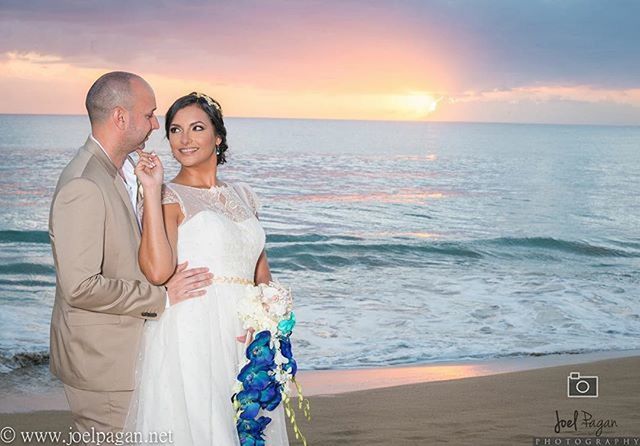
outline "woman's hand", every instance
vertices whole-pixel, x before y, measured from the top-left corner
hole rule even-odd
[[[244,343],[250,344],[252,342],[253,338],[253,333],[256,331],[252,328],[250,328],[245,335],[236,337],[237,341]],[[248,343],[247,341],[247,337],[249,337]]]
[[[139,149],[136,151],[139,156],[139,160],[135,168],[135,173],[142,186],[148,190],[155,188],[160,189],[163,181],[163,172],[164,172],[162,163],[159,157],[154,153],[147,153]]]

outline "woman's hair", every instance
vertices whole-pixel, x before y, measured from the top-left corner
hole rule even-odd
[[[227,139],[227,131],[223,119],[223,115],[221,106],[217,101],[206,95],[197,92],[193,92],[188,95],[179,98],[170,107],[165,116],[165,131],[167,139],[170,134],[169,130],[176,113],[180,110],[192,104],[197,104],[209,117],[215,129],[216,135],[220,136],[222,140],[218,147],[220,152],[217,156],[217,165],[224,164],[226,160],[225,152],[228,150]]]

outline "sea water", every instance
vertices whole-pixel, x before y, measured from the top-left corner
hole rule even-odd
[[[625,127],[227,118],[229,161],[218,169],[222,181],[245,181],[253,187],[262,202],[260,218],[267,233],[267,252],[273,276],[293,289],[298,322],[293,335],[294,352],[302,369],[339,369],[464,359],[638,348],[640,328],[640,127]],[[55,274],[47,230],[50,201],[60,172],[84,142],[90,131],[86,116],[0,116],[0,373],[6,377],[34,367],[46,370],[50,318],[55,289]],[[160,129],[146,145],[161,155],[169,181],[179,168]]]

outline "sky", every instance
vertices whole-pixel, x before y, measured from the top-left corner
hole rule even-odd
[[[55,0],[0,0],[0,113],[84,114],[84,96],[95,79],[107,71],[120,70],[135,72],[145,78],[155,90],[161,116],[175,99],[194,90],[209,94],[222,104],[225,116],[295,118],[548,123],[571,124],[640,125],[640,0],[468,0],[462,1],[396,0],[237,0],[230,2],[195,0]]]

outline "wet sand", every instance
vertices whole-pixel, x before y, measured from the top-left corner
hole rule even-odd
[[[296,414],[298,422],[310,445],[411,445],[530,445],[534,436],[557,436],[570,437],[595,435],[599,424],[603,426],[601,436],[640,436],[640,355],[632,356],[613,352],[593,355],[562,355],[555,358],[516,358],[494,361],[356,370],[304,371],[299,374],[304,393],[310,396],[312,420],[308,423],[300,413]],[[0,414],[0,427],[11,426],[18,433],[37,430],[61,431],[63,439],[69,432],[70,416],[67,410],[37,410],[28,412]],[[567,393],[567,378],[572,371],[585,376],[598,375],[599,398],[568,398]],[[574,411],[578,411],[577,427],[564,428],[560,434],[553,432],[558,420],[574,420]],[[40,403],[56,404],[56,396],[42,396]],[[592,427],[582,422],[589,413],[591,417]],[[301,444],[290,430],[291,444]],[[17,440],[11,444],[26,444]],[[63,444],[42,442],[36,444]],[[4,398],[4,411],[8,401]],[[39,404],[37,397],[32,403]]]

